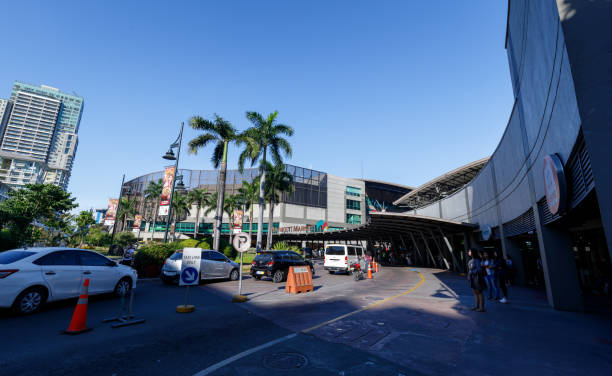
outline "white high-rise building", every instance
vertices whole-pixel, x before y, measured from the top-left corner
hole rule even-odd
[[[18,188],[30,183],[48,183],[58,185],[66,190],[68,184],[77,146],[77,134],[83,108],[83,98],[74,95],[63,93],[58,89],[44,85],[38,86],[15,82],[7,108],[11,106],[9,115],[0,140],[0,180],[14,188]]]

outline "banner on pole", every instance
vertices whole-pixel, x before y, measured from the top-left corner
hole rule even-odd
[[[243,219],[244,215],[244,211],[241,209],[235,209],[233,213],[233,224],[232,222],[233,233],[240,233],[242,230]]]
[[[160,202],[159,211],[158,215],[168,215],[170,204],[170,198],[172,190],[172,185],[174,181],[175,167],[171,166],[172,167],[166,167],[164,173],[163,185]]]
[[[141,226],[143,216],[141,215],[135,215],[133,225],[133,229],[139,229]]]
[[[119,200],[117,199],[109,199],[109,202],[104,222],[104,225],[111,226],[115,225],[115,221],[117,213],[118,204]]]

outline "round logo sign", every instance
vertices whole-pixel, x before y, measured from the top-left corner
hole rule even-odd
[[[243,252],[247,251],[249,248],[251,243],[249,235],[243,232],[241,232],[235,235],[232,242],[234,247],[237,251],[242,253]]]
[[[563,168],[561,161],[557,155],[552,154],[544,157],[544,161],[543,174],[546,199],[549,210],[553,215],[561,213],[565,210],[566,194],[566,183]]]
[[[484,241],[488,241],[491,237],[492,233],[492,230],[490,226],[488,225],[482,225],[481,228],[481,234],[482,238]]]

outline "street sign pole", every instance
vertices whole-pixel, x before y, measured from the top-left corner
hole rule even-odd
[[[191,285],[198,285],[200,278],[200,271],[202,248],[184,248],[183,250],[181,270],[179,280],[179,286],[186,286],[185,303],[184,305],[178,305],[176,311],[179,313],[187,313],[195,311],[195,306],[189,304],[189,293]]]
[[[233,302],[244,302],[248,299],[242,295],[242,285],[243,263],[243,253],[249,249],[251,242],[250,235],[243,232],[239,232],[241,233],[236,234],[232,242],[234,247],[240,254],[240,263],[239,278],[238,295],[234,296],[232,299]]]

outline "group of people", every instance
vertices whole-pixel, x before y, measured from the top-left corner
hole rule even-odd
[[[494,299],[502,303],[508,303],[508,291],[507,287],[511,284],[513,272],[512,258],[509,256],[502,258],[500,253],[494,250],[491,255],[486,251],[481,252],[470,249],[468,252],[469,259],[467,277],[475,296],[475,307],[471,309],[478,312],[485,312],[485,300],[484,295],[488,290],[488,300]]]

